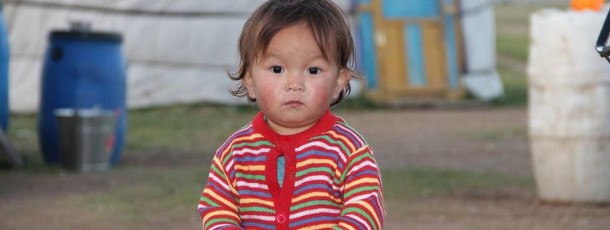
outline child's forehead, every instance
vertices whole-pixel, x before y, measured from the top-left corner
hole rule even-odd
[[[300,52],[297,54],[286,52],[286,49],[272,49],[274,48],[266,50],[265,52],[259,52],[254,61],[256,62],[275,61],[284,61],[288,62],[299,61],[311,62],[316,61],[321,61],[330,63],[334,63],[333,59],[329,59],[324,56],[322,52],[318,49],[314,50],[310,50],[313,52]]]
[[[307,22],[301,22],[291,25],[287,25],[276,29],[270,39],[254,39],[257,44],[251,48],[255,48],[254,53],[258,56],[265,55],[272,49],[277,49],[277,46],[272,47],[272,44],[284,44],[287,42],[293,42],[294,40],[303,41],[308,37],[312,38],[316,45],[314,49],[322,56],[334,56],[331,54],[335,53],[337,47],[336,43],[338,43],[335,35],[326,33],[322,33],[313,29]],[[262,33],[268,33],[262,27],[258,32],[257,38],[259,38]]]

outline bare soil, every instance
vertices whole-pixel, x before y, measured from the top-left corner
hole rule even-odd
[[[341,114],[350,124],[361,132],[373,147],[378,161],[382,168],[409,167],[428,167],[451,169],[465,169],[486,172],[492,172],[523,175],[531,175],[532,169],[530,161],[526,119],[526,110],[522,108],[484,109],[426,110],[390,110]]]

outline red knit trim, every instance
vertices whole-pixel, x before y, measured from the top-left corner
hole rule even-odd
[[[293,192],[296,175],[296,160],[295,148],[307,142],[313,137],[329,130],[337,122],[338,118],[329,111],[327,111],[314,126],[300,133],[289,135],[281,135],[272,130],[265,122],[264,114],[260,112],[256,115],[252,122],[255,132],[260,133],[268,140],[272,142],[276,148],[269,152],[265,166],[266,171],[265,175],[267,184],[273,197],[273,200],[276,213],[276,225],[277,229],[288,229],[289,224],[290,208],[293,196]],[[285,174],[282,188],[279,185],[277,179],[277,158],[281,155],[285,155]],[[281,214],[285,220],[283,223],[279,223],[278,218]]]
[[[292,143],[299,145],[309,141],[309,139],[316,135],[318,135],[330,129],[334,125],[335,125],[339,118],[333,114],[329,110],[323,114],[323,115],[318,121],[317,123],[308,129],[302,132],[290,135],[282,135],[278,134],[268,126],[265,120],[264,114],[260,112],[255,116],[252,122],[255,131],[262,134],[265,138],[271,141],[275,144],[279,140],[279,137],[284,137],[281,139],[290,139]]]

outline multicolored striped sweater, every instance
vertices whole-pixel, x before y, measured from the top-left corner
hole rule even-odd
[[[251,123],[235,133],[219,148],[214,157],[208,180],[198,204],[203,229],[382,229],[384,221],[384,209],[380,173],[371,149],[363,138],[343,120],[328,111],[312,128],[298,134],[285,136],[277,134],[267,126],[261,113],[257,114]],[[282,186],[278,185],[277,168],[277,157],[285,155],[285,173]]]

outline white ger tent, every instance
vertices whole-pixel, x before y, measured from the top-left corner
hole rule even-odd
[[[40,93],[40,81],[48,35],[53,30],[68,30],[72,21],[89,22],[94,31],[108,31],[121,33],[123,37],[122,49],[127,63],[128,106],[132,108],[166,104],[205,101],[224,103],[243,103],[243,100],[234,99],[226,90],[235,84],[226,77],[226,70],[235,70],[238,63],[237,40],[243,24],[249,15],[264,0],[179,0],[175,1],[161,0],[5,0],[3,11],[9,36],[11,53],[10,72],[10,103],[12,112],[33,112],[37,110]],[[344,9],[349,8],[349,0],[336,1]]]
[[[47,44],[48,34],[54,30],[68,30],[71,22],[89,22],[94,31],[119,32],[123,37],[122,49],[127,65],[128,107],[132,108],[203,101],[230,104],[246,102],[230,95],[227,90],[235,85],[226,75],[227,70],[234,71],[238,64],[237,39],[244,22],[252,11],[265,0],[100,0],[4,0],[3,13],[10,41],[10,49],[9,86],[11,111],[19,113],[37,112],[40,93],[41,73]],[[478,46],[466,52],[478,52],[481,60],[493,60],[493,63],[485,63],[481,68],[490,67],[495,71],[495,60],[488,57],[495,56],[494,39],[493,30],[483,31],[479,29],[479,33],[489,33],[477,44],[488,42],[489,46]],[[345,11],[352,11],[355,0],[335,0]],[[488,17],[493,8],[489,8],[471,15],[468,17]],[[353,82],[353,95],[358,95],[360,87],[358,82]],[[479,3],[486,0],[464,0]]]

